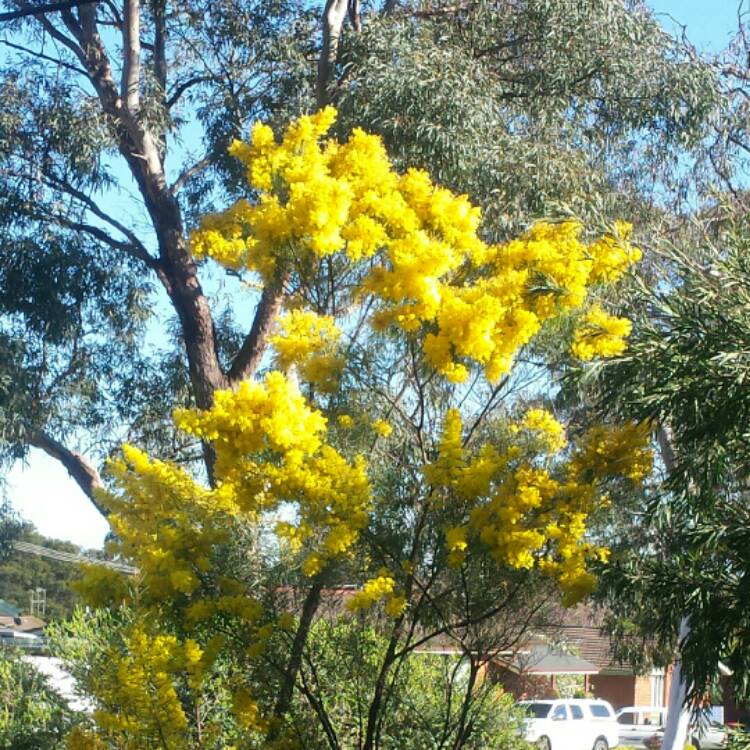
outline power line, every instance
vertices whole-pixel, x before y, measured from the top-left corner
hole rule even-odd
[[[98,565],[109,568],[128,575],[134,575],[138,573],[138,568],[116,561],[98,559],[78,554],[60,551],[23,541],[14,541],[13,546],[17,551],[37,555],[64,562],[82,564]]]

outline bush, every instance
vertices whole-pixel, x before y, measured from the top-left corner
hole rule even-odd
[[[63,738],[76,721],[77,714],[69,708],[63,698],[50,687],[45,677],[13,650],[3,649],[0,653],[0,748],[11,750],[56,750],[64,747]]]

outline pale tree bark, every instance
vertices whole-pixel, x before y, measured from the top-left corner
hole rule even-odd
[[[681,619],[678,640],[676,661],[673,669],[668,702],[665,732],[662,744],[662,750],[681,750],[686,743],[690,716],[690,712],[686,704],[687,691],[688,687],[684,677],[679,654],[683,643],[690,633],[689,618],[684,614]],[[660,449],[661,456],[668,473],[672,474],[676,469],[675,456],[668,428],[660,425],[657,430],[657,439]]]
[[[320,109],[331,102],[331,88],[333,72],[337,56],[340,36],[349,8],[348,0],[327,0],[323,15],[323,26],[322,45],[318,64],[317,87],[317,104]],[[358,9],[355,16],[359,19]]]
[[[124,61],[122,74],[121,95],[129,112],[134,115],[138,112],[140,105],[140,56],[141,52],[140,41],[140,10],[138,0],[125,0],[124,5],[123,42],[123,51]]]
[[[285,278],[263,290],[252,325],[235,360],[224,371],[219,358],[214,321],[209,301],[203,292],[196,264],[189,252],[186,229],[176,193],[191,176],[188,172],[170,186],[167,181],[164,164],[167,134],[153,132],[141,113],[142,59],[142,0],[122,0],[122,78],[117,84],[114,79],[113,66],[97,26],[97,2],[61,2],[35,7],[20,5],[18,13],[33,16],[49,36],[72,53],[95,91],[102,111],[115,124],[118,149],[133,177],[153,227],[158,251],[153,255],[136,238],[128,236],[129,241],[110,245],[142,260],[147,268],[156,275],[166,292],[179,318],[194,398],[199,409],[211,408],[215,391],[237,385],[254,374],[262,359],[273,322],[283,303]],[[164,0],[153,0],[153,61],[155,77],[161,88],[165,103],[168,83],[166,10]],[[49,453],[63,462],[70,471],[73,454],[60,447]],[[204,453],[210,478],[212,474],[212,453],[207,447]],[[93,500],[82,471],[72,475],[81,477],[80,486]]]
[[[681,664],[678,657],[673,669],[667,709],[667,718],[664,736],[662,744],[662,750],[682,750],[687,741],[690,712],[686,706],[687,688]],[[678,652],[690,632],[689,620],[684,616],[681,621],[678,642]]]

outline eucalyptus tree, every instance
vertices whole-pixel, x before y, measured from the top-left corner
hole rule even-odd
[[[276,122],[331,100],[339,106],[342,131],[359,124],[382,135],[399,165],[416,164],[484,207],[487,236],[506,236],[538,216],[573,212],[592,220],[647,216],[662,197],[676,195],[679,159],[697,141],[720,96],[714,70],[664,33],[641,4],[612,0],[569,0],[451,4],[387,3],[379,9],[331,0],[320,10],[298,0],[195,2],[156,0],[28,3],[6,0],[0,41],[4,49],[0,90],[0,218],[3,228],[0,252],[0,436],[5,460],[23,456],[34,445],[62,461],[89,497],[100,482],[98,462],[124,434],[182,461],[196,459],[201,451],[172,430],[167,412],[176,404],[210,407],[214,392],[252,376],[263,359],[267,335],[287,289],[282,278],[267,281],[262,289],[245,275],[195,263],[187,241],[196,216],[242,193],[241,168],[227,153],[227,147],[257,116]],[[241,304],[223,305],[231,292]]]

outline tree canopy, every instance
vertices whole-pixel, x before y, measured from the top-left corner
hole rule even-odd
[[[168,414],[173,404],[210,406],[214,390],[235,385],[256,371],[284,291],[267,282],[262,290],[242,284],[241,303],[226,301],[235,279],[197,264],[187,249],[188,232],[201,214],[243,193],[242,172],[226,148],[259,115],[276,124],[330,100],[339,104],[341,134],[360,124],[383,136],[398,165],[419,165],[484,208],[485,228],[495,239],[508,238],[537,218],[574,212],[604,226],[617,218],[644,220],[658,196],[673,195],[683,148],[695,143],[720,97],[714,68],[688,53],[658,27],[643,6],[614,0],[472,4],[464,8],[391,4],[364,13],[356,3],[327,2],[321,36],[314,8],[294,3],[74,3],[31,14],[30,6],[6,3],[0,141],[3,165],[0,216],[4,228],[0,270],[3,356],[0,372],[0,433],[6,461],[21,456],[33,445],[62,461],[89,497],[100,483],[100,463],[121,439],[130,438],[189,461],[201,450],[172,429]]]
[[[651,466],[648,431],[632,423],[595,427],[568,440],[564,426],[519,388],[525,376],[515,363],[540,331],[556,326],[578,359],[590,360],[623,352],[630,325],[592,300],[593,290],[615,283],[641,255],[621,223],[605,236],[586,238],[579,222],[539,223],[515,240],[490,245],[478,233],[482,217],[467,199],[437,185],[421,170],[394,171],[380,138],[356,129],[345,142],[325,138],[336,117],[332,107],[291,122],[278,141],[269,125],[256,124],[249,142],[236,141],[230,148],[246,169],[249,199],[241,198],[224,211],[206,216],[191,237],[191,251],[228,267],[253,271],[268,284],[284,284],[288,299],[276,321],[264,377],[215,392],[212,407],[175,410],[175,427],[209,445],[211,481],[129,444],[111,464],[112,490],[97,496],[110,513],[115,550],[140,570],[133,579],[93,566],[80,585],[91,604],[119,610],[125,625],[86,684],[98,703],[94,727],[78,731],[73,747],[202,746],[208,740],[243,747],[401,747],[403,740],[391,732],[391,710],[414,652],[443,638],[466,663],[467,680],[443,684],[446,718],[424,728],[432,742],[461,747],[484,747],[473,714],[493,687],[478,680],[487,659],[518,642],[553,591],[572,604],[594,588],[590,564],[607,553],[586,536],[587,524],[607,506],[607,490],[646,477]],[[364,613],[354,632],[366,640],[368,619],[383,636],[356,728],[336,712],[316,646],[316,625],[331,598],[340,600],[332,620],[342,625]],[[247,552],[243,531],[266,521],[266,551]],[[353,580],[360,585],[343,599],[336,591]],[[217,702],[232,705],[229,712],[202,713]]]

